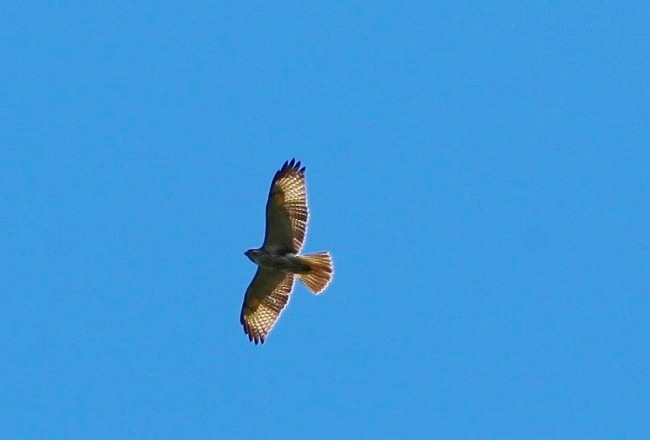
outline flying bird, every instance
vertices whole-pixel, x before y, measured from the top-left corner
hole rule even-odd
[[[309,210],[308,210],[304,167],[293,159],[285,162],[272,181],[266,206],[266,225],[264,242],[261,248],[246,250],[245,255],[258,266],[257,271],[245,294],[240,317],[240,321],[250,341],[256,344],[264,342],[289,301],[296,277],[301,280],[310,291],[317,295],[323,292],[332,279],[333,273],[333,263],[330,255],[327,251],[306,255],[299,255],[305,240]]]

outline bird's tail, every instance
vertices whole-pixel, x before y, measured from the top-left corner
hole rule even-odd
[[[332,279],[333,275],[333,263],[329,253],[327,252],[319,252],[319,253],[301,256],[301,261],[310,267],[307,273],[296,273],[299,278],[313,293],[318,295],[325,289]]]

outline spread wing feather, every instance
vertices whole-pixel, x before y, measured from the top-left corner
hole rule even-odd
[[[263,247],[269,251],[280,250],[298,253],[302,248],[305,238],[307,228],[308,212],[305,177],[305,167],[300,167],[301,163],[293,159],[284,163],[282,167],[275,175],[272,182],[266,208],[266,229]]]
[[[259,267],[253,279],[246,292],[240,317],[240,321],[244,328],[244,332],[248,335],[250,341],[257,343],[263,343],[277,321],[286,305],[288,304],[294,283],[294,275],[289,273]]]

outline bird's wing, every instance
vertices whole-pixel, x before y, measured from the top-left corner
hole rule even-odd
[[[294,282],[294,275],[274,270],[259,267],[253,279],[246,292],[240,317],[240,321],[244,328],[244,331],[255,344],[264,343],[265,339],[279,318],[283,310],[289,301]]]
[[[266,229],[263,247],[268,250],[278,250],[298,253],[303,245],[307,228],[308,212],[305,177],[305,167],[300,167],[301,163],[293,159],[289,162],[285,162],[282,167],[274,176],[269,193],[266,209]]]

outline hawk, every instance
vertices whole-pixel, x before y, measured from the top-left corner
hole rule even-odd
[[[305,178],[305,167],[293,159],[285,162],[272,181],[266,206],[266,226],[264,242],[261,248],[246,250],[245,255],[258,266],[257,271],[245,294],[240,317],[240,321],[250,341],[256,344],[264,342],[289,301],[296,276],[300,279],[310,291],[317,295],[323,292],[332,279],[333,273],[333,263],[328,251],[307,255],[299,255],[305,240],[308,217],[308,211]]]

